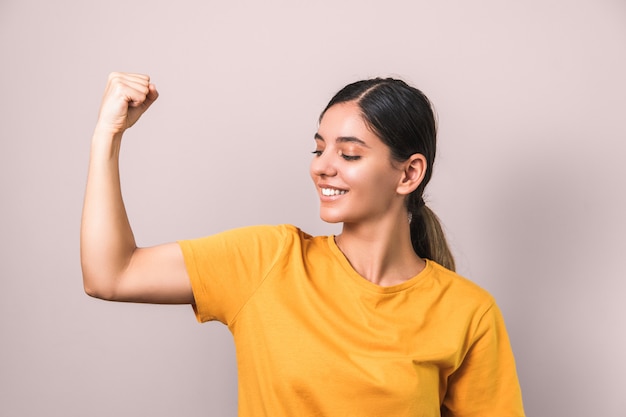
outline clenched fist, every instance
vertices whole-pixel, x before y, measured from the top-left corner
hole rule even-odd
[[[105,132],[114,135],[120,134],[133,125],[158,97],[158,93],[154,84],[150,83],[150,77],[142,74],[134,74],[113,72],[109,75],[107,84],[102,101],[97,124],[96,129],[101,132]]]

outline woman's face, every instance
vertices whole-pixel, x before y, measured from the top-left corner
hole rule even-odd
[[[318,131],[315,136],[315,154],[310,167],[310,173],[320,199],[320,216],[324,221],[332,223],[340,222],[351,223],[378,221],[397,212],[391,208],[403,207],[405,197],[396,191],[403,175],[401,164],[393,164],[390,154],[390,149],[368,127],[362,118],[359,106],[354,101],[332,105],[322,117]]]

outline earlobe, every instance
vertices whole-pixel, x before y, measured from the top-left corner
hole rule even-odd
[[[398,186],[398,194],[407,195],[414,191],[421,183],[424,179],[427,167],[427,162],[425,157],[421,154],[413,154],[408,160],[403,163],[403,174],[400,182]]]

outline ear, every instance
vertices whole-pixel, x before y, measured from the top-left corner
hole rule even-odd
[[[402,164],[402,176],[397,188],[397,192],[402,195],[407,195],[416,190],[423,180],[427,169],[427,162],[425,157],[421,154],[413,154],[409,159]]]

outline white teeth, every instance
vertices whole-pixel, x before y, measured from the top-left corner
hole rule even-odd
[[[321,191],[322,195],[327,196],[329,196],[342,195],[344,194],[348,191],[335,189],[327,188],[322,188]]]

